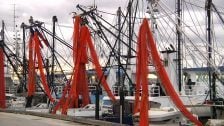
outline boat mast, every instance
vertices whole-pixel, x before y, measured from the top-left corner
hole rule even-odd
[[[27,66],[26,68],[26,49],[25,36],[26,38],[25,33],[25,24],[23,23],[22,22],[21,26],[23,34],[23,41],[22,39],[23,43],[23,77],[24,79],[23,84],[25,85],[23,85],[26,91],[27,91],[26,84],[27,80],[26,73]]]
[[[129,34],[129,42],[128,57],[131,58],[132,56],[131,50],[132,48],[132,2],[133,1],[129,0],[128,8],[129,22],[128,20]],[[130,60],[129,61],[130,63]]]
[[[182,50],[182,34],[180,30],[182,25],[181,21],[182,13],[182,0],[176,0],[176,7],[177,23],[177,27],[176,25],[177,32],[176,30],[177,35],[176,40],[177,38],[177,56],[178,64],[177,62],[178,78],[178,82],[179,92],[181,92],[182,86],[182,63],[181,58],[182,52],[181,54]]]
[[[55,77],[54,72],[54,66],[55,62],[54,64],[55,58],[55,25],[57,21],[57,17],[55,16],[54,15],[52,19],[53,23],[53,27],[52,40],[52,59],[51,74],[51,84],[50,82],[51,87],[54,87],[54,75]]]
[[[209,71],[208,70],[209,78],[209,85],[210,99],[212,99],[212,94],[211,87],[212,89],[211,84],[211,68],[210,70],[211,66],[211,61],[212,57],[211,52],[212,54],[211,45],[212,45],[211,40],[211,6],[212,0],[207,0],[206,6],[207,8],[207,33],[208,49],[208,63],[207,63]]]
[[[121,40],[120,42],[121,36],[121,29],[122,31],[121,26],[121,7],[119,7],[117,12],[118,20],[118,32],[119,30],[118,35],[118,84],[120,88],[119,94],[120,96],[120,122],[122,125],[124,118],[124,93],[123,88],[124,84],[123,86],[123,81],[121,79],[121,64],[122,66],[120,58],[121,52]]]
[[[132,23],[132,13],[136,13],[133,15],[136,16],[136,14],[137,10],[134,11],[136,12],[132,11],[132,7],[133,1],[131,0],[129,0],[128,7],[127,6],[128,14],[128,33],[129,31],[128,36],[128,47],[127,56],[127,60],[126,64],[127,63],[126,67],[127,69],[127,65],[130,64],[130,73],[131,71],[131,65],[133,56],[132,55],[132,42],[134,26],[135,18]],[[129,79],[129,83],[130,95],[133,96],[133,88],[132,81],[131,83]],[[136,6],[137,8],[137,3]]]
[[[211,31],[212,33],[211,28],[211,14],[212,4],[212,0],[207,0],[206,3],[207,19],[207,33],[208,49],[208,64],[207,62],[208,68],[209,89],[210,95],[209,93],[210,99],[211,100],[213,100],[211,101],[215,100],[215,96],[216,98],[215,93],[216,93],[215,90],[215,82],[212,83],[212,68],[211,70],[212,58],[212,42],[211,38],[212,34]],[[216,118],[216,114],[215,107],[211,107],[212,113],[212,118]],[[215,80],[215,76],[213,76],[214,77],[213,80],[214,78],[213,82]]]

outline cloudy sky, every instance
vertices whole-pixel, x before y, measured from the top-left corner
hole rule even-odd
[[[32,16],[36,19],[47,23],[50,25],[52,16],[56,15],[58,18],[59,24],[63,24],[72,26],[72,17],[71,13],[75,11],[76,12],[77,11],[76,6],[78,4],[87,6],[91,6],[95,3],[97,5],[98,9],[104,11],[112,13],[116,13],[117,8],[120,6],[124,9],[126,9],[128,0],[0,0],[0,20],[5,20],[7,26],[9,27],[13,26],[13,16],[14,6],[15,4],[16,20],[17,24],[20,25],[22,21],[23,22],[28,22],[29,17]],[[223,0],[213,0],[216,5],[220,5],[224,4]],[[164,1],[171,6],[171,4],[174,5],[174,0],[162,0]],[[199,2],[204,3],[200,1],[206,1],[204,0],[196,0],[195,3]],[[185,0],[188,1],[193,1],[191,0]],[[204,6],[204,4],[203,5],[200,6]]]
[[[13,15],[14,5],[15,3],[16,20],[18,25],[20,25],[22,21],[23,22],[27,22],[30,16],[32,16],[36,19],[47,23],[51,23],[51,19],[55,14],[58,18],[59,24],[66,24],[72,26],[72,18],[71,12],[77,11],[76,6],[78,4],[87,6],[91,6],[95,3],[97,6],[99,10],[101,10],[112,13],[116,13],[117,8],[120,6],[125,9],[126,9],[127,4],[128,0],[0,0],[0,20],[5,20],[6,24],[8,27],[13,26]],[[224,4],[224,0],[213,0],[213,1],[218,7]],[[184,0],[188,2],[194,1],[194,3],[204,3],[204,1],[206,0]],[[165,1],[167,5],[168,4],[173,5],[175,0],[162,0]],[[204,4],[203,5],[200,6],[204,6]]]
[[[61,29],[63,33],[63,38],[67,41],[71,41],[73,21],[72,18],[72,12],[78,12],[76,5],[78,4],[86,6],[92,6],[96,4],[98,9],[104,11],[112,13],[116,13],[118,6],[121,6],[122,8],[126,8],[127,2],[126,0],[0,0],[0,20],[4,20],[7,30],[6,36],[7,34],[10,39],[11,37],[10,42],[13,42],[12,38],[13,36],[13,32],[14,10],[15,8],[16,21],[16,25],[18,25],[17,29],[21,31],[22,30],[18,27],[20,26],[22,22],[24,22],[28,24],[28,20],[32,15],[35,21],[36,20],[37,20],[45,22],[47,27],[51,30],[52,25],[52,16],[56,15],[58,19],[58,23],[61,25],[68,26],[70,27],[64,28],[62,27]],[[59,50],[66,52],[68,51],[64,48]],[[57,31],[58,35],[62,37],[60,33],[58,32]],[[57,27],[56,30],[57,30],[59,29]]]
[[[60,24],[72,24],[72,18],[71,12],[77,11],[76,6],[78,4],[88,6],[90,6],[94,4],[94,0],[0,0],[0,20],[5,20],[6,24],[7,24],[12,27],[13,23],[13,17],[14,3],[15,5],[16,14],[17,18],[16,21],[19,23],[23,22],[27,22],[30,16],[33,16],[34,18],[47,23],[51,23],[51,19],[53,15],[57,15]],[[105,10],[109,12],[116,12],[117,7],[120,6],[124,6],[124,1],[126,0],[95,0],[96,5],[102,10]]]
[[[123,8],[127,8],[126,7],[128,0],[0,0],[0,20],[4,20],[9,38],[12,38],[13,34],[14,18],[14,6],[15,8],[15,12],[17,29],[21,31],[22,30],[18,27],[20,26],[22,22],[24,22],[28,24],[28,20],[32,15],[35,21],[36,20],[44,22],[45,22],[46,26],[48,29],[52,29],[52,16],[56,15],[58,19],[58,24],[65,26],[69,26],[69,28],[61,27],[61,29],[63,32],[63,36],[67,41],[71,39],[72,33],[73,20],[72,19],[72,12],[79,12],[76,7],[78,4],[86,6],[91,6],[95,4],[99,10],[100,10],[112,13],[116,13],[117,8],[120,6]]]
[[[98,10],[104,11],[115,14],[117,10],[117,9],[120,5],[123,9],[126,9],[128,0],[0,0],[0,20],[4,20],[6,24],[7,30],[11,31],[12,30],[13,22],[13,14],[14,6],[15,4],[16,19],[16,23],[18,26],[23,22],[27,23],[30,16],[32,16],[37,20],[45,22],[47,26],[48,25],[52,23],[52,16],[56,15],[58,18],[58,23],[62,25],[68,26],[71,28],[65,28],[63,34],[66,40],[71,38],[72,32],[72,12],[77,12],[76,5],[78,4],[88,6],[92,6],[95,1],[96,6],[97,4]],[[198,6],[203,7],[205,6],[205,0],[184,0],[187,2],[192,2]],[[217,6],[221,12],[224,12],[222,5],[224,5],[224,0],[213,0],[213,1]],[[160,0],[162,1],[170,7],[174,7],[175,3],[174,5],[175,0]],[[196,15],[202,16],[199,14],[201,13],[205,14],[205,9],[201,9],[201,10],[196,12]],[[203,17],[199,20],[204,26],[205,24],[205,17],[203,14]],[[185,17],[191,20],[191,19],[190,15],[194,15],[193,14],[193,12],[189,15],[187,16],[185,14]],[[222,32],[218,32],[215,34],[219,34],[223,36]],[[193,25],[191,21],[188,25]],[[188,9],[191,9],[189,5],[188,4],[189,8]],[[143,0],[138,0],[141,1]],[[184,8],[187,9],[186,7]],[[112,17],[107,17],[110,18]],[[223,27],[218,27],[221,28]]]

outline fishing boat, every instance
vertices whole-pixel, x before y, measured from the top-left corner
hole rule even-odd
[[[34,100],[33,96],[38,94],[36,90],[45,94],[46,101],[51,102],[54,106],[54,113],[61,109],[61,114],[71,114],[75,116],[80,116],[73,113],[79,113],[88,116],[85,106],[95,102],[95,118],[99,120],[100,114],[100,96],[105,96],[102,98],[103,104],[101,105],[102,113],[102,118],[106,120],[117,118],[117,122],[124,123],[126,111],[137,117],[142,114],[133,114],[134,102],[137,101],[141,102],[144,93],[148,94],[146,103],[153,104],[150,109],[144,112],[148,112],[149,118],[152,122],[161,122],[165,121],[170,122],[181,123],[183,115],[187,117],[208,118],[217,118],[223,105],[223,82],[222,78],[223,66],[223,56],[220,45],[220,39],[215,39],[215,35],[222,28],[211,22],[212,16],[213,15],[214,20],[223,22],[222,16],[220,12],[221,7],[211,0],[201,1],[190,1],[176,0],[171,2],[167,0],[149,0],[143,1],[133,0],[129,0],[126,9],[118,7],[115,13],[111,13],[101,10],[94,5],[92,6],[85,6],[77,4],[77,10],[74,14],[74,27],[73,42],[67,42],[60,38],[56,33],[55,26],[60,27],[57,23],[57,17],[53,15],[52,22],[53,28],[52,32],[45,27],[43,22],[35,20],[31,17],[28,24],[21,24],[24,31],[23,37],[24,49],[24,59],[18,61],[23,70],[21,74],[13,67],[21,83],[19,89],[24,91],[28,88],[27,104],[26,107],[31,107]],[[140,26],[144,23],[142,19],[147,19],[147,24],[149,24],[151,36],[155,42],[155,46],[149,46],[145,53],[149,53],[147,59],[139,60],[140,51],[144,47],[140,46],[139,36],[142,34]],[[147,69],[147,83],[144,88],[136,82],[143,73],[138,73],[139,68],[143,70]],[[115,110],[111,102],[107,105],[103,103],[110,98],[113,101],[119,101],[116,105],[118,108],[116,117],[112,114]],[[73,54],[65,58],[59,50],[64,47],[68,48],[65,53]],[[29,54],[26,59],[25,37],[29,37],[28,48]],[[147,60],[147,67],[143,68],[138,63],[144,60]],[[153,49],[158,50],[158,58],[152,58],[156,55],[151,54]],[[158,62],[162,63],[162,67],[165,71],[159,73]],[[71,70],[66,74],[60,62]],[[179,111],[181,103],[185,109],[186,113],[182,115],[183,110]],[[167,87],[167,81],[170,81],[169,88],[173,90],[171,94]],[[89,96],[96,96],[94,102],[89,99]],[[162,79],[163,73],[167,73],[166,80]],[[25,30],[29,30],[29,36],[25,36]],[[48,41],[48,34],[53,42]],[[82,109],[73,109],[77,107],[85,107]],[[128,109],[126,102],[131,104]],[[46,50],[50,53],[43,55]],[[136,99],[137,94],[142,98]],[[174,98],[173,93],[179,96]],[[93,114],[93,109],[91,109],[91,117]],[[111,23],[111,17],[115,19]],[[56,41],[59,46],[55,47]],[[9,63],[14,66],[13,62]],[[10,60],[10,56],[6,57]],[[147,88],[148,92],[144,92]],[[220,29],[216,30],[218,26]],[[137,122],[141,120],[136,119]]]

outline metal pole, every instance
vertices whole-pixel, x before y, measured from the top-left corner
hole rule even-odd
[[[178,48],[177,46],[178,50],[177,55],[178,62],[177,66],[178,64],[177,68],[178,66],[178,89],[180,93],[182,89],[182,74],[181,61],[182,63],[181,59],[181,55],[182,47],[181,49],[182,43],[182,35],[180,31],[179,32],[178,28],[181,28],[181,10],[182,12],[181,6],[182,0],[177,0],[177,24],[178,22],[177,27],[178,27],[176,33],[177,31],[177,42]]]
[[[25,91],[27,91],[26,82],[27,82],[26,73],[26,68],[27,70],[26,63],[26,49],[25,36],[25,25],[23,22],[21,25],[23,32],[23,74],[24,82],[23,81],[24,86],[23,84]]]
[[[50,66],[49,63],[49,59],[47,58],[45,59],[46,63],[46,70],[47,82],[48,84],[52,83],[50,82],[51,78],[50,80],[50,76],[49,72],[50,74],[49,70]]]
[[[55,16],[54,15],[52,19],[53,23],[53,33],[52,38],[53,36],[52,40],[53,38],[52,47],[52,59],[51,74],[51,86],[55,85],[54,84],[54,67],[55,53],[55,24],[57,21],[57,17]]]
[[[211,30],[211,12],[212,4],[212,0],[208,0],[206,1],[207,17],[207,33],[208,49],[208,69],[209,85],[209,89],[210,95],[209,93],[210,99],[211,100],[213,101],[214,100],[213,98],[213,94],[216,93],[212,91],[215,91],[211,89],[215,89],[215,87],[212,87],[216,85],[212,84],[212,71],[211,67],[212,57],[212,47],[211,49],[212,44],[211,35],[212,35]],[[212,113],[212,118],[215,118],[216,114],[214,107],[211,107]]]
[[[132,42],[132,19],[131,21],[132,17],[132,9],[131,11],[132,4],[131,0],[129,0],[128,8],[129,18],[129,24],[128,22],[129,28],[129,46],[128,53],[128,57],[131,58],[132,52],[131,54]]]
[[[133,1],[129,0],[128,8],[129,22],[129,36],[128,34],[129,42],[129,46],[127,60],[127,64],[131,64],[131,60],[132,61],[131,59],[134,57],[132,57],[132,53],[131,48],[132,50],[132,35],[134,28],[134,23],[132,23],[132,2]],[[133,96],[133,86],[129,81],[129,85],[131,85],[130,89],[129,87],[130,91],[130,95]]]
[[[49,70],[50,66],[49,63],[49,59],[48,58],[44,59],[46,60],[46,69],[47,83],[52,86],[49,87],[52,89],[52,87],[53,87],[51,83],[50,75],[49,72],[50,74]],[[47,99],[47,106],[50,107],[50,99]],[[53,91],[51,90],[51,94]],[[49,109],[50,111],[52,110],[50,109]]]
[[[213,71],[212,78],[212,93],[213,91],[212,98],[215,103],[216,97],[216,92],[215,94],[216,90],[216,82],[217,74],[214,72]],[[213,106],[212,109],[212,115],[213,113],[212,118],[215,119],[217,118],[216,110],[216,106]]]
[[[2,48],[4,45],[4,39],[5,41],[4,34],[5,24],[3,20],[2,23],[2,29],[1,33],[2,43]]]
[[[211,52],[212,54],[211,45],[212,45],[211,40],[211,8],[212,0],[207,0],[207,40],[209,45],[208,46],[208,61],[209,59],[208,64],[209,73],[208,71],[209,77],[209,85],[210,95],[210,99],[212,99],[212,96],[211,87],[212,89],[211,84],[211,68],[210,70],[211,66],[211,59],[212,57]]]
[[[124,99],[123,86],[123,82],[121,80],[121,66],[120,68],[121,64],[122,66],[120,58],[121,52],[121,44],[120,37],[121,39],[121,34],[120,34],[122,29],[121,28],[121,7],[119,7],[117,12],[118,18],[118,32],[119,30],[118,34],[118,38],[117,36],[118,40],[118,84],[120,89],[119,93],[120,97],[120,123],[122,124],[124,120]]]
[[[95,95],[96,101],[95,105],[96,103],[95,114],[95,119],[98,120],[99,120],[99,92],[100,84],[99,82],[96,86],[96,94]],[[103,76],[103,75],[102,74],[102,76]]]

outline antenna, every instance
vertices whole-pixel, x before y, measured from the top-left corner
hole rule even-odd
[[[13,32],[15,32],[16,22],[15,9],[16,4],[13,4]]]
[[[94,0],[93,7],[95,8],[96,7],[95,0]]]
[[[15,45],[15,48],[16,56],[19,57],[19,49],[20,51],[19,41],[21,40],[20,35],[18,32],[19,32],[17,28],[18,27],[16,23],[16,18],[18,18],[18,16],[16,16],[16,4],[13,4],[13,30],[14,34],[13,37]],[[18,67],[18,63],[16,63],[16,67]]]

